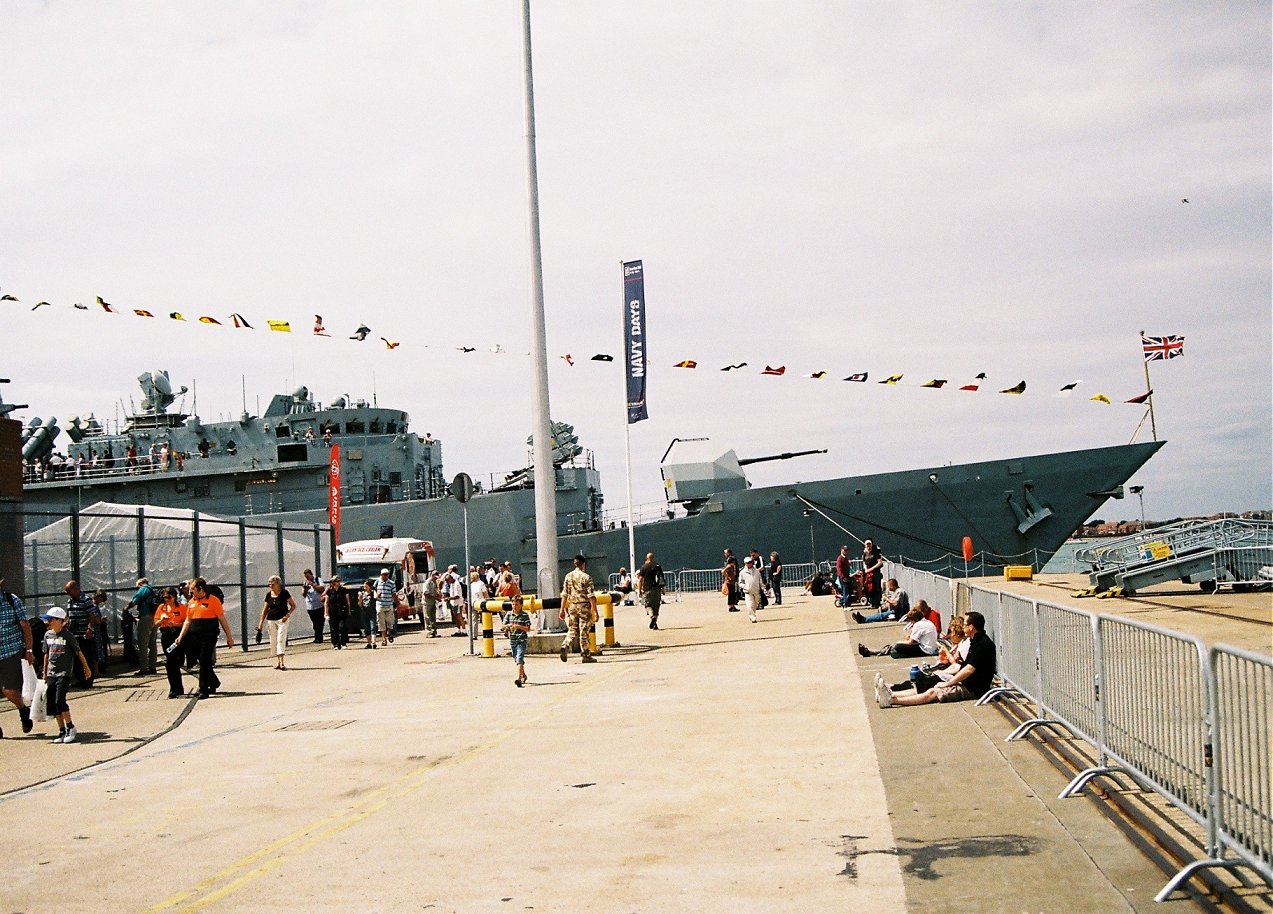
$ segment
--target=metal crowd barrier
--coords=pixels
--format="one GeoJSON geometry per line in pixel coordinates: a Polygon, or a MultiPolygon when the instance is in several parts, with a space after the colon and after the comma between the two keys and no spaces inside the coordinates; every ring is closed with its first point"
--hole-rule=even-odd
{"type": "Polygon", "coordinates": [[[891,578],[897,580],[900,588],[909,594],[912,607],[919,599],[925,600],[929,605],[940,613],[943,619],[948,621],[952,615],[956,604],[952,580],[924,570],[914,568],[896,563],[886,563],[883,577],[885,581],[891,578]]]}
{"type": "Polygon", "coordinates": [[[1006,738],[1021,739],[1038,726],[1061,727],[1090,743],[1097,751],[1096,763],[1075,776],[1059,796],[1077,796],[1094,777],[1123,775],[1144,789],[1154,791],[1198,823],[1206,830],[1206,858],[1186,865],[1155,898],[1161,902],[1200,869],[1250,867],[1273,886],[1273,766],[1268,749],[1273,739],[1273,658],[1219,645],[1208,651],[1201,639],[1127,619],[1090,613],[980,587],[963,585],[959,599],[987,618],[987,632],[996,644],[1000,684],[979,701],[981,705],[1007,693],[1019,693],[1037,710],[1006,738]]]}
{"type": "Polygon", "coordinates": [[[723,577],[721,569],[683,569],[675,573],[678,584],[678,590],[685,593],[719,591],[723,583],[723,577]]]}

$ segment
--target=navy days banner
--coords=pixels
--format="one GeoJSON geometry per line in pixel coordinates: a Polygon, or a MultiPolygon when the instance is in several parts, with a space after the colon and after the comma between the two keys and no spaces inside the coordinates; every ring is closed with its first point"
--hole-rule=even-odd
{"type": "Polygon", "coordinates": [[[646,370],[647,360],[644,286],[642,261],[623,262],[624,299],[624,324],[628,425],[648,418],[646,399],[646,370]]]}

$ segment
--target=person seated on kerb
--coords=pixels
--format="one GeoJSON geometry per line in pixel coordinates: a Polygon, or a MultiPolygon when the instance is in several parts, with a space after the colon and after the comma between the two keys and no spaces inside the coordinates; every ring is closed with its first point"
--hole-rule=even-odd
{"type": "Polygon", "coordinates": [[[948,682],[966,661],[971,642],[964,634],[964,616],[953,616],[945,638],[953,645],[949,649],[944,645],[940,647],[937,665],[925,665],[919,682],[908,678],[891,686],[887,685],[882,674],[876,673],[876,689],[889,688],[894,692],[905,692],[913,689],[923,691],[940,682],[948,682]]]}
{"type": "Polygon", "coordinates": [[[939,641],[937,630],[928,616],[930,610],[925,600],[919,600],[906,616],[907,626],[905,640],[888,645],[874,652],[859,642],[857,651],[864,657],[888,655],[896,659],[906,657],[933,656],[938,653],[939,641]]]}
{"type": "Polygon", "coordinates": [[[964,628],[966,638],[970,643],[966,661],[951,678],[948,682],[940,683],[921,693],[913,695],[895,695],[886,687],[880,690],[877,678],[876,699],[881,708],[921,705],[936,702],[952,702],[982,698],[990,689],[996,672],[996,647],[984,631],[984,617],[980,612],[972,611],[965,615],[964,628]]]}
{"type": "Polygon", "coordinates": [[[832,593],[832,588],[823,572],[819,571],[806,581],[805,587],[803,592],[805,595],[818,596],[824,596],[832,593]]]}
{"type": "Polygon", "coordinates": [[[886,589],[882,596],[882,604],[880,612],[869,615],[865,615],[858,611],[852,612],[852,617],[856,623],[862,624],[886,621],[902,621],[910,610],[910,601],[907,592],[900,588],[897,580],[890,578],[886,584],[886,589]]]}

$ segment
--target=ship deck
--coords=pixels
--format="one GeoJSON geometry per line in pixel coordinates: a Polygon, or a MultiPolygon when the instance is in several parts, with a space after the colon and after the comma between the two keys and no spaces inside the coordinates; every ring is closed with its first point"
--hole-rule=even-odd
{"type": "MultiPolygon", "coordinates": [[[[1028,912],[1215,910],[1208,899],[1179,893],[1163,905],[1151,900],[1168,876],[1088,799],[1056,800],[1066,780],[1032,741],[1003,742],[1016,721],[998,706],[953,705],[881,712],[870,698],[874,670],[905,678],[906,662],[856,656],[854,642],[892,640],[890,625],[856,626],[829,599],[789,595],[752,625],[711,593],[665,604],[661,631],[650,631],[640,608],[618,610],[618,646],[590,666],[539,656],[528,657],[529,686],[515,689],[511,660],[468,657],[465,638],[425,639],[413,624],[388,649],[340,651],[308,643],[291,647],[288,672],[276,672],[263,645],[222,654],[223,693],[207,701],[168,701],[163,677],[113,678],[70,696],[81,743],[50,746],[51,723],[22,738],[11,706],[0,715],[6,761],[0,776],[0,809],[16,835],[6,865],[6,902],[12,910],[41,910],[53,892],[62,911],[457,910],[757,912],[966,910],[1028,912]],[[84,879],[106,865],[110,879],[84,879]]],[[[1091,609],[1207,629],[1206,639],[1269,648],[1273,605],[1269,595],[1148,594],[1121,601],[1071,600],[1072,580],[1042,578],[1000,586],[1091,609]]],[[[1236,910],[1269,910],[1273,895],[1246,889],[1236,910]]]]}

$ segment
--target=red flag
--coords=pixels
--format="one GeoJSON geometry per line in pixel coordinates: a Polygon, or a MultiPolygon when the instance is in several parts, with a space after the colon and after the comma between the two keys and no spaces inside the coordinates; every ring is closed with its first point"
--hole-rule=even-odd
{"type": "Polygon", "coordinates": [[[761,373],[763,375],[780,376],[785,373],[785,366],[779,366],[775,368],[767,365],[761,373]]]}
{"type": "Polygon", "coordinates": [[[96,299],[97,304],[103,308],[108,313],[113,313],[113,305],[103,300],[101,296],[97,296],[96,299]]]}
{"type": "MultiPolygon", "coordinates": [[[[960,390],[969,391],[975,391],[979,390],[979,383],[970,383],[965,385],[961,386],[960,390]]],[[[976,375],[976,381],[984,380],[986,377],[986,373],[982,372],[976,375]]]]}
{"type": "Polygon", "coordinates": [[[568,366],[573,367],[573,359],[571,354],[567,353],[560,357],[567,363],[568,366]]]}
{"type": "Polygon", "coordinates": [[[141,317],[148,317],[152,318],[154,317],[153,313],[148,310],[142,309],[134,309],[134,315],[141,317]]]}
{"type": "Polygon", "coordinates": [[[1151,388],[1146,393],[1136,396],[1125,401],[1127,404],[1144,404],[1152,395],[1153,392],[1151,388]]]}
{"type": "Polygon", "coordinates": [[[328,508],[329,522],[333,529],[333,533],[336,543],[340,544],[340,517],[341,485],[340,444],[333,444],[330,449],[328,508]]]}
{"type": "Polygon", "coordinates": [[[697,368],[697,362],[693,360],[684,360],[678,363],[673,367],[692,369],[697,368]]]}

